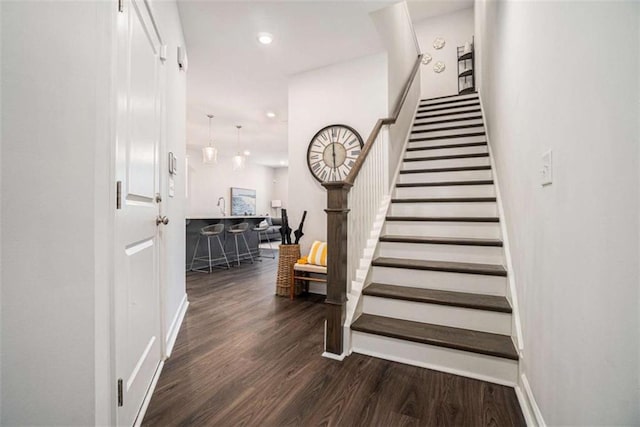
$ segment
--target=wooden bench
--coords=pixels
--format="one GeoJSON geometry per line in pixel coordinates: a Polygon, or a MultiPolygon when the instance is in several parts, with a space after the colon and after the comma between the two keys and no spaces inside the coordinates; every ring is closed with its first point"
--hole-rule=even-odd
{"type": "Polygon", "coordinates": [[[327,270],[326,266],[322,266],[310,264],[302,264],[296,263],[294,266],[294,271],[293,282],[290,288],[290,299],[293,300],[295,296],[295,281],[299,280],[303,281],[306,285],[307,291],[308,293],[308,285],[310,281],[317,282],[326,283],[326,278],[327,270]],[[311,276],[312,273],[315,276],[311,276]]]}

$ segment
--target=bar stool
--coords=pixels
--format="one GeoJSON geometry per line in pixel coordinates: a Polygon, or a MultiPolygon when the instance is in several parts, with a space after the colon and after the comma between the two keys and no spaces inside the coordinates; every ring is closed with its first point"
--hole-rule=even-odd
{"type": "Polygon", "coordinates": [[[237,261],[237,266],[240,266],[240,256],[249,256],[251,262],[253,265],[253,258],[245,236],[245,232],[249,229],[249,224],[246,222],[241,222],[243,223],[236,224],[229,227],[227,231],[233,235],[234,235],[237,261]],[[244,241],[247,252],[239,253],[238,239],[238,235],[240,235],[244,241]]]}
{"type": "MultiPolygon", "coordinates": [[[[220,238],[220,234],[224,233],[224,224],[220,223],[201,228],[194,251],[190,267],[190,271],[206,272],[211,273],[214,266],[213,262],[224,259],[229,270],[230,265],[220,238]],[[223,257],[215,258],[211,259],[211,247],[210,240],[213,236],[216,238],[221,249],[223,257]],[[208,256],[204,256],[196,257],[199,246],[199,242],[202,237],[207,237],[208,252],[208,256]],[[208,261],[208,271],[200,269],[194,269],[193,265],[196,260],[201,261],[208,261]]],[[[224,266],[215,266],[219,268],[224,268],[224,266]]]]}
{"type": "Polygon", "coordinates": [[[275,254],[273,254],[273,248],[267,232],[268,228],[269,230],[269,225],[265,222],[263,226],[259,224],[255,226],[252,230],[253,231],[257,232],[258,242],[258,255],[257,257],[261,258],[265,256],[261,254],[260,249],[261,237],[261,233],[263,233],[267,240],[269,245],[269,247],[272,252],[272,256],[270,257],[266,256],[268,258],[276,259],[275,258],[275,254]]]}

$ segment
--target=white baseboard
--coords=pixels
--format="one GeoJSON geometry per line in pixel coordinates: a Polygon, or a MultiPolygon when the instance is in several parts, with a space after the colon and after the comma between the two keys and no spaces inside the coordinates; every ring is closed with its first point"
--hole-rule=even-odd
{"type": "Polygon", "coordinates": [[[328,358],[333,360],[342,361],[344,360],[347,355],[347,354],[343,352],[342,354],[338,355],[331,353],[329,353],[325,351],[325,352],[322,353],[322,357],[328,358]]]}
{"type": "Polygon", "coordinates": [[[186,292],[174,317],[167,334],[165,344],[165,353],[164,357],[165,359],[169,358],[171,354],[179,331],[185,316],[189,303],[187,299],[187,295],[186,292]]]}
{"type": "Polygon", "coordinates": [[[519,383],[515,386],[515,391],[527,425],[533,427],[546,427],[546,424],[541,413],[527,379],[525,375],[521,374],[519,379],[519,383]]]}
{"type": "Polygon", "coordinates": [[[143,421],[154,391],[164,366],[164,360],[161,360],[157,368],[150,385],[145,396],[141,407],[134,423],[134,427],[139,427],[143,421]]]}

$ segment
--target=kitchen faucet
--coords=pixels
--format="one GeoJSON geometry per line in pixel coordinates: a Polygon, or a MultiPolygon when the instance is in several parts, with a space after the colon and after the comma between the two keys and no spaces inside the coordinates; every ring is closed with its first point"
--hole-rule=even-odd
{"type": "Polygon", "coordinates": [[[220,208],[222,216],[225,216],[226,204],[224,197],[219,197],[217,202],[217,206],[220,207],[220,208]],[[222,207],[219,206],[221,206],[221,200],[222,202],[222,207]]]}

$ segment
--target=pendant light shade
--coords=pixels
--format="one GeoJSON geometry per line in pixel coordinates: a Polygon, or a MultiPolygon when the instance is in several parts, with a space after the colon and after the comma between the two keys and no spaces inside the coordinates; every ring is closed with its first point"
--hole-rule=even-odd
{"type": "Polygon", "coordinates": [[[238,151],[236,155],[232,157],[232,168],[234,171],[244,169],[244,168],[246,164],[246,157],[242,155],[241,151],[240,150],[240,130],[242,126],[238,125],[236,127],[238,130],[238,151]]]}
{"type": "Polygon", "coordinates": [[[203,159],[203,163],[208,164],[213,164],[217,163],[217,156],[218,152],[217,148],[213,145],[213,141],[211,135],[211,120],[214,116],[210,114],[206,116],[209,118],[209,145],[203,148],[202,151],[203,159]]]}

